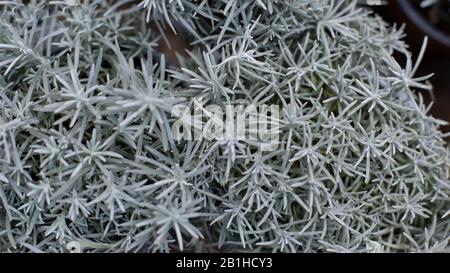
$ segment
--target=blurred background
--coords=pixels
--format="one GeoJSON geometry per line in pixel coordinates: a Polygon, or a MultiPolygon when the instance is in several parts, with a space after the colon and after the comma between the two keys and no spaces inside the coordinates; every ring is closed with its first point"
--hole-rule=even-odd
{"type": "MultiPolygon", "coordinates": [[[[384,6],[380,6],[375,9],[377,13],[384,17],[386,21],[399,25],[406,24],[405,30],[407,35],[405,39],[415,57],[417,56],[425,36],[429,36],[429,41],[428,48],[420,69],[416,76],[423,76],[434,72],[434,76],[430,80],[434,88],[433,94],[434,98],[424,92],[423,95],[429,101],[433,100],[434,102],[431,114],[435,117],[450,122],[450,0],[391,0],[384,6]]],[[[445,132],[450,132],[450,124],[441,129],[445,132]]]]}

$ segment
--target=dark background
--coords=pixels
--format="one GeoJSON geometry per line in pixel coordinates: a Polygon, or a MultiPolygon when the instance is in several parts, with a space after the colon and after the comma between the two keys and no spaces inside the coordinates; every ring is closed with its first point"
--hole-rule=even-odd
{"type": "MultiPolygon", "coordinates": [[[[416,58],[420,49],[425,36],[429,36],[429,42],[425,57],[419,70],[416,76],[422,76],[434,73],[434,75],[430,80],[434,88],[433,94],[434,96],[431,114],[435,117],[450,122],[450,47],[444,45],[431,37],[429,33],[424,32],[420,26],[410,17],[406,13],[399,0],[388,1],[388,5],[375,8],[376,12],[385,18],[386,21],[400,25],[406,23],[406,42],[410,47],[410,51],[414,53],[413,60],[416,58]]],[[[427,91],[418,91],[423,93],[424,97],[429,101],[433,101],[427,91]]],[[[445,132],[450,132],[450,124],[441,129],[445,132]]],[[[444,32],[450,36],[450,32],[444,32]]]]}

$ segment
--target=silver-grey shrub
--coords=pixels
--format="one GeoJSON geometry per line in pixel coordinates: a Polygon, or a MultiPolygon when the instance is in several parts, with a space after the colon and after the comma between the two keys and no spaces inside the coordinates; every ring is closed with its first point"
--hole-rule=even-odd
{"type": "Polygon", "coordinates": [[[387,25],[382,19],[354,1],[314,0],[176,0],[116,1],[93,0],[81,1],[0,1],[0,252],[65,252],[182,251],[323,252],[331,251],[372,252],[449,251],[450,217],[449,151],[438,128],[444,123],[431,117],[422,97],[431,90],[427,76],[416,75],[425,47],[419,56],[412,57],[402,39],[403,29],[387,25]],[[174,141],[170,128],[175,120],[169,113],[177,105],[194,106],[193,101],[200,98],[207,104],[227,105],[278,104],[283,110],[279,150],[268,152],[258,150],[258,143],[246,141],[174,141]],[[179,43],[166,35],[174,30],[189,42],[189,53],[180,52],[178,66],[161,53],[161,45],[179,43]]]}

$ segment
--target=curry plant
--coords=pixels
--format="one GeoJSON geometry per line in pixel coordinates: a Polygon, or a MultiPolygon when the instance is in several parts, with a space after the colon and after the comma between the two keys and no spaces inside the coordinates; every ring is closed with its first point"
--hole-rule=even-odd
{"type": "Polygon", "coordinates": [[[429,116],[430,107],[422,98],[433,89],[427,81],[432,75],[416,75],[424,55],[427,39],[419,56],[412,56],[403,41],[403,28],[389,25],[356,0],[314,0],[145,0],[31,1],[0,1],[0,252],[169,252],[174,251],[213,252],[241,251],[258,252],[449,252],[450,226],[449,151],[439,127],[446,123],[429,116]],[[271,104],[280,106],[278,149],[269,151],[261,149],[260,140],[175,139],[171,126],[179,120],[171,111],[181,105],[195,112],[206,112],[197,102],[221,107],[271,104]],[[185,45],[183,50],[173,50],[179,44],[185,45]]]}

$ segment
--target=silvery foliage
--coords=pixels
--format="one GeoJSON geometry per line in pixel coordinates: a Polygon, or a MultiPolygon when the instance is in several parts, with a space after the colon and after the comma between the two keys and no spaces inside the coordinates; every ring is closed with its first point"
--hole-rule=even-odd
{"type": "Polygon", "coordinates": [[[431,117],[421,95],[432,88],[425,82],[430,76],[416,76],[424,51],[417,57],[411,56],[402,40],[402,28],[387,25],[381,18],[350,0],[248,0],[212,1],[178,0],[114,1],[94,0],[90,1],[32,1],[26,5],[19,1],[0,1],[0,251],[5,252],[108,252],[139,251],[162,252],[177,251],[362,252],[449,251],[450,208],[449,153],[438,127],[444,123],[431,117]],[[283,110],[279,148],[271,152],[259,151],[257,143],[246,141],[173,141],[170,126],[176,119],[170,115],[171,108],[180,105],[194,107],[193,100],[199,98],[206,104],[226,105],[279,104],[283,110]],[[168,41],[165,34],[172,28],[179,33],[180,24],[192,42],[189,54],[180,54],[180,67],[168,65],[158,46],[168,41]],[[392,57],[395,52],[404,56],[407,64],[403,66],[392,57]],[[150,28],[147,19],[157,26],[150,28]]]}

